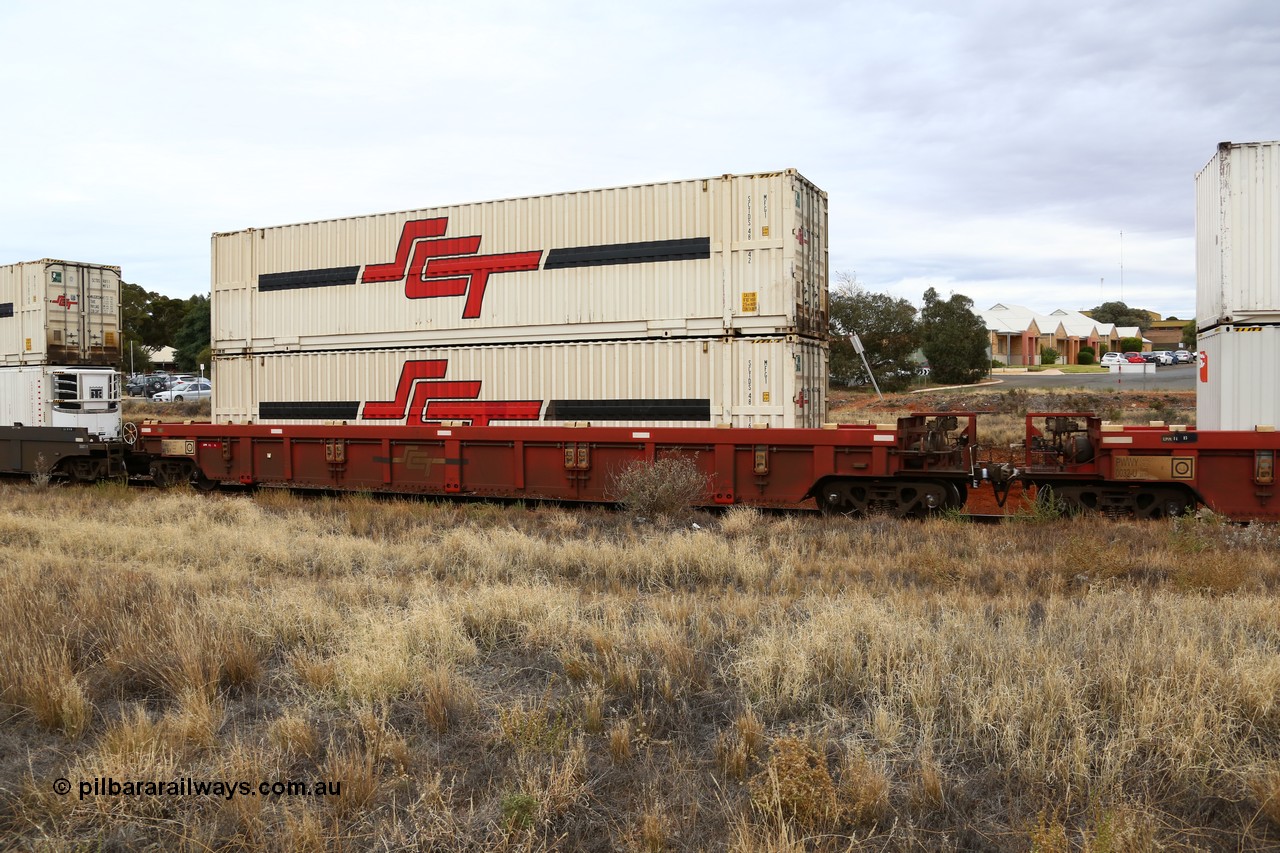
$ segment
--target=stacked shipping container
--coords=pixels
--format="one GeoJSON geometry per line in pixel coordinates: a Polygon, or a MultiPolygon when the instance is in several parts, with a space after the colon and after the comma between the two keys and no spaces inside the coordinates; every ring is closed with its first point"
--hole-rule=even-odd
{"type": "Polygon", "coordinates": [[[118,267],[46,259],[38,261],[0,266],[0,359],[4,365],[80,364],[106,366],[118,363],[120,356],[119,317],[120,271],[118,267]]]}
{"type": "Polygon", "coordinates": [[[1197,400],[1197,424],[1201,429],[1250,430],[1259,425],[1280,426],[1280,398],[1273,390],[1275,371],[1280,364],[1280,141],[1242,144],[1222,143],[1208,165],[1196,176],[1197,319],[1200,366],[1197,400]]]}
{"type": "Polygon", "coordinates": [[[52,427],[83,427],[92,434],[112,438],[120,435],[120,382],[114,366],[120,360],[120,272],[119,267],[48,259],[0,266],[0,426],[52,427]]]}
{"type": "Polygon", "coordinates": [[[424,420],[720,424],[819,425],[826,414],[827,196],[793,170],[558,194],[218,234],[213,239],[214,416],[219,420],[386,422],[387,413],[367,401],[406,400],[395,421],[424,420]]]}

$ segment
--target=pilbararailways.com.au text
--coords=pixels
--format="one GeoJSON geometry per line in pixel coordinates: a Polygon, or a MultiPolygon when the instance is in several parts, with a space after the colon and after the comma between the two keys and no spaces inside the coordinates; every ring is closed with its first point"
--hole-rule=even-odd
{"type": "MultiPolygon", "coordinates": [[[[80,781],[77,787],[80,800],[98,796],[172,796],[176,797],[199,796],[215,797],[230,800],[237,796],[282,797],[318,797],[341,796],[341,780],[320,780],[312,783],[295,780],[251,782],[234,780],[213,780],[186,778],[163,780],[150,780],[132,779],[119,781],[111,777],[100,777],[80,781]]],[[[53,783],[55,792],[63,795],[71,793],[70,781],[61,777],[53,783]]]]}

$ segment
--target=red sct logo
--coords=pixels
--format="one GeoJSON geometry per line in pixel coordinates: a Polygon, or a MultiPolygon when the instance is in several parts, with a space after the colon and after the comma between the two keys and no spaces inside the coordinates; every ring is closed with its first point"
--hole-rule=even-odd
{"type": "Polygon", "coordinates": [[[468,319],[479,318],[489,275],[497,273],[537,270],[542,256],[541,250],[489,255],[477,255],[482,239],[478,236],[443,238],[447,225],[447,217],[407,221],[402,230],[394,262],[366,266],[361,277],[362,283],[405,281],[405,296],[411,299],[457,296],[466,296],[462,317],[468,319]]]}

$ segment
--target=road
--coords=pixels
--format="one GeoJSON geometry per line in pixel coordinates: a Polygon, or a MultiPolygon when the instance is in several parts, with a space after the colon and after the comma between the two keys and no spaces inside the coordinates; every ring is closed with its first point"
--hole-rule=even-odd
{"type": "Polygon", "coordinates": [[[1165,390],[1194,391],[1197,369],[1194,364],[1182,365],[1158,366],[1155,373],[1131,374],[1118,375],[1110,373],[1064,374],[1046,374],[1042,372],[996,374],[991,378],[1001,383],[993,387],[1016,388],[1039,388],[1056,389],[1079,388],[1097,391],[1108,389],[1123,390],[1165,390]]]}

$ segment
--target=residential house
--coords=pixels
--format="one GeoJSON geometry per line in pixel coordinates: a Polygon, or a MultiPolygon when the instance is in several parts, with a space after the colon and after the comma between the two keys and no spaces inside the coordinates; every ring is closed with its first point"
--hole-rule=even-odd
{"type": "Polygon", "coordinates": [[[1042,350],[1050,348],[1058,352],[1058,363],[1077,363],[1080,349],[1087,346],[1094,349],[1095,354],[1100,354],[1102,346],[1112,350],[1116,349],[1121,336],[1113,324],[1098,322],[1077,311],[1058,309],[1048,314],[1042,314],[1022,306],[1002,303],[976,312],[983,320],[989,330],[992,359],[1010,365],[1040,365],[1042,350]]]}

